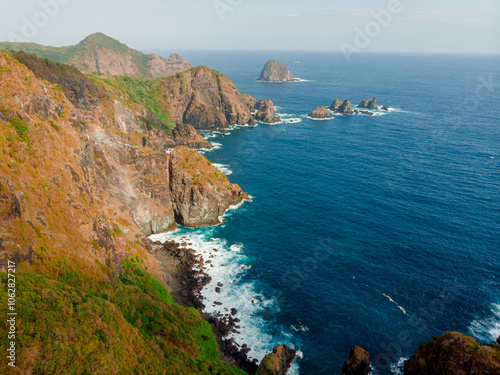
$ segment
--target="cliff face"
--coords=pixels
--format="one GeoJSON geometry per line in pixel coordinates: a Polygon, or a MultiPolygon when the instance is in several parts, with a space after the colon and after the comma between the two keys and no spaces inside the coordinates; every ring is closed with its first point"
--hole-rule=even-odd
{"type": "Polygon", "coordinates": [[[285,65],[280,62],[276,60],[271,60],[266,63],[258,79],[259,81],[270,82],[292,82],[296,80],[296,78],[288,69],[285,65]]]}
{"type": "Polygon", "coordinates": [[[191,64],[176,54],[172,54],[168,60],[164,59],[157,55],[147,55],[132,49],[112,38],[100,33],[96,33],[89,36],[76,45],[67,47],[48,47],[30,43],[0,43],[0,48],[6,50],[22,51],[35,54],[39,57],[48,58],[54,61],[73,66],[86,73],[100,73],[108,76],[119,75],[145,78],[166,77],[192,68],[191,64]]]}
{"type": "Polygon", "coordinates": [[[171,155],[170,172],[170,186],[176,219],[178,223],[184,226],[193,227],[212,225],[220,223],[219,217],[232,205],[240,203],[243,199],[247,199],[248,195],[237,185],[230,183],[225,175],[212,166],[210,162],[196,151],[183,147],[174,150],[171,155]]]}
{"type": "Polygon", "coordinates": [[[167,107],[174,121],[191,125],[197,129],[212,130],[228,128],[232,125],[247,125],[252,118],[250,110],[255,103],[255,99],[246,94],[241,94],[232,82],[226,77],[220,73],[204,66],[201,66],[161,81],[161,102],[167,107]]]}
{"type": "MultiPolygon", "coordinates": [[[[18,292],[16,310],[24,320],[18,327],[18,354],[17,373],[72,373],[105,371],[109,373],[176,373],[204,374],[207,367],[221,374],[242,374],[241,371],[219,361],[216,342],[208,323],[202,321],[197,313],[174,304],[167,291],[169,287],[161,263],[152,255],[145,235],[175,228],[175,219],[188,210],[190,221],[205,220],[203,205],[216,205],[221,213],[226,204],[237,203],[246,196],[240,189],[226,181],[220,182],[221,172],[216,176],[198,171],[203,180],[196,189],[200,199],[188,200],[180,210],[177,199],[187,180],[174,177],[192,165],[177,155],[191,152],[182,147],[171,155],[148,146],[162,147],[172,141],[164,131],[150,126],[140,118],[148,113],[142,105],[121,99],[118,92],[109,91],[71,68],[48,62],[32,61],[33,71],[18,62],[9,53],[0,52],[0,258],[0,271],[5,272],[7,258],[17,263],[16,279],[18,292]],[[226,187],[226,191],[218,191],[216,187],[226,187]],[[71,83],[80,82],[78,89],[71,83]]],[[[209,160],[196,153],[196,160],[207,165],[209,160]]],[[[0,298],[7,298],[6,289],[1,289],[0,298]]],[[[0,366],[7,366],[5,355],[0,361],[0,366]]],[[[5,342],[1,341],[0,348],[5,351],[5,342]]],[[[1,330],[8,329],[4,321],[1,330]]]]}
{"type": "Polygon", "coordinates": [[[500,373],[500,345],[496,344],[482,345],[472,338],[457,332],[447,332],[442,336],[435,338],[426,344],[422,344],[416,354],[407,361],[404,368],[404,375],[411,375],[452,374],[456,375],[487,374],[495,375],[500,373]]]}

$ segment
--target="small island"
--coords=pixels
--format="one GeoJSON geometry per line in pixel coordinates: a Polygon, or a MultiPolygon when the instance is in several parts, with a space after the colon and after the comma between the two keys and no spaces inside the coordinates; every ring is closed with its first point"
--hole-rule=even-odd
{"type": "Polygon", "coordinates": [[[291,82],[298,81],[298,78],[291,73],[285,65],[280,62],[276,60],[269,60],[264,67],[257,81],[268,82],[291,82]]]}

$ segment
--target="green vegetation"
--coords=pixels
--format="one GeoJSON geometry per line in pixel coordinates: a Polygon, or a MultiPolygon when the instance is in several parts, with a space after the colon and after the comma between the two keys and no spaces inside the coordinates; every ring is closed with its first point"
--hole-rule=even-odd
{"type": "Polygon", "coordinates": [[[106,78],[96,77],[95,80],[102,81],[120,91],[125,92],[132,102],[142,104],[162,122],[165,124],[165,127],[160,127],[155,121],[147,121],[147,125],[159,128],[166,131],[175,127],[176,125],[172,119],[167,106],[161,100],[164,96],[161,91],[161,80],[157,79],[153,80],[148,80],[123,76],[115,76],[106,78]]]}
{"type": "Polygon", "coordinates": [[[59,131],[59,129],[60,129],[58,125],[57,125],[52,121],[50,120],[49,122],[52,128],[53,128],[57,131],[59,131]]]}
{"type": "MultiPolygon", "coordinates": [[[[44,264],[50,264],[51,271],[40,275],[25,273],[17,273],[17,310],[19,318],[17,326],[18,358],[19,362],[28,360],[33,361],[33,373],[84,374],[95,373],[100,369],[119,374],[246,374],[240,370],[219,361],[216,341],[208,323],[202,320],[195,309],[182,307],[174,303],[166,289],[156,280],[150,277],[141,260],[132,256],[123,262],[121,277],[112,278],[110,269],[96,261],[99,272],[108,272],[111,282],[98,282],[82,273],[81,268],[72,266],[64,260],[44,260],[44,264]]],[[[8,346],[7,335],[2,335],[0,347],[4,352],[8,346]]],[[[0,291],[0,298],[7,300],[7,290],[3,287],[0,291]]],[[[5,286],[7,275],[3,272],[0,277],[5,286]]],[[[1,324],[4,331],[8,328],[5,320],[1,324]]],[[[39,256],[43,249],[34,252],[39,256]]]]}

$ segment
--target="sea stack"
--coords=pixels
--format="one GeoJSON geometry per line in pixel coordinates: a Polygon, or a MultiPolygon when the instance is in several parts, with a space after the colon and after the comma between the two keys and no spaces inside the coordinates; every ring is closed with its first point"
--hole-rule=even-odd
{"type": "Polygon", "coordinates": [[[363,99],[359,104],[357,107],[360,108],[364,108],[372,110],[378,110],[377,102],[376,98],[373,98],[373,100],[369,99],[363,99]]]}
{"type": "Polygon", "coordinates": [[[355,114],[354,113],[351,106],[351,103],[347,98],[343,103],[338,109],[338,112],[342,114],[349,115],[355,114]]]}
{"type": "Polygon", "coordinates": [[[255,120],[263,123],[272,124],[281,122],[281,118],[275,115],[275,108],[273,102],[270,100],[265,100],[263,99],[256,103],[255,108],[257,112],[254,116],[255,120]]]}
{"type": "Polygon", "coordinates": [[[330,113],[327,108],[328,107],[322,106],[318,107],[309,115],[309,116],[314,119],[331,119],[332,117],[330,114],[330,113]]]}
{"type": "Polygon", "coordinates": [[[365,350],[357,346],[353,346],[342,368],[342,373],[345,375],[366,375],[371,372],[370,361],[370,357],[369,353],[365,350]]]}
{"type": "Polygon", "coordinates": [[[264,67],[258,79],[259,81],[268,82],[290,82],[297,81],[297,79],[288,69],[285,65],[280,62],[276,60],[269,60],[264,67]]]}
{"type": "Polygon", "coordinates": [[[335,99],[330,108],[331,110],[335,111],[339,110],[339,109],[342,105],[342,101],[339,99],[335,99]]]}

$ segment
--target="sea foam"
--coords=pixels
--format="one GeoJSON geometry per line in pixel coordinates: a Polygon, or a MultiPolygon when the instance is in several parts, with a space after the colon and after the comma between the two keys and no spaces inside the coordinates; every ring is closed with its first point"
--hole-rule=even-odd
{"type": "Polygon", "coordinates": [[[491,314],[483,319],[474,320],[471,324],[468,329],[471,334],[477,339],[482,342],[486,343],[495,342],[500,336],[500,304],[493,304],[491,310],[491,314]]]}

